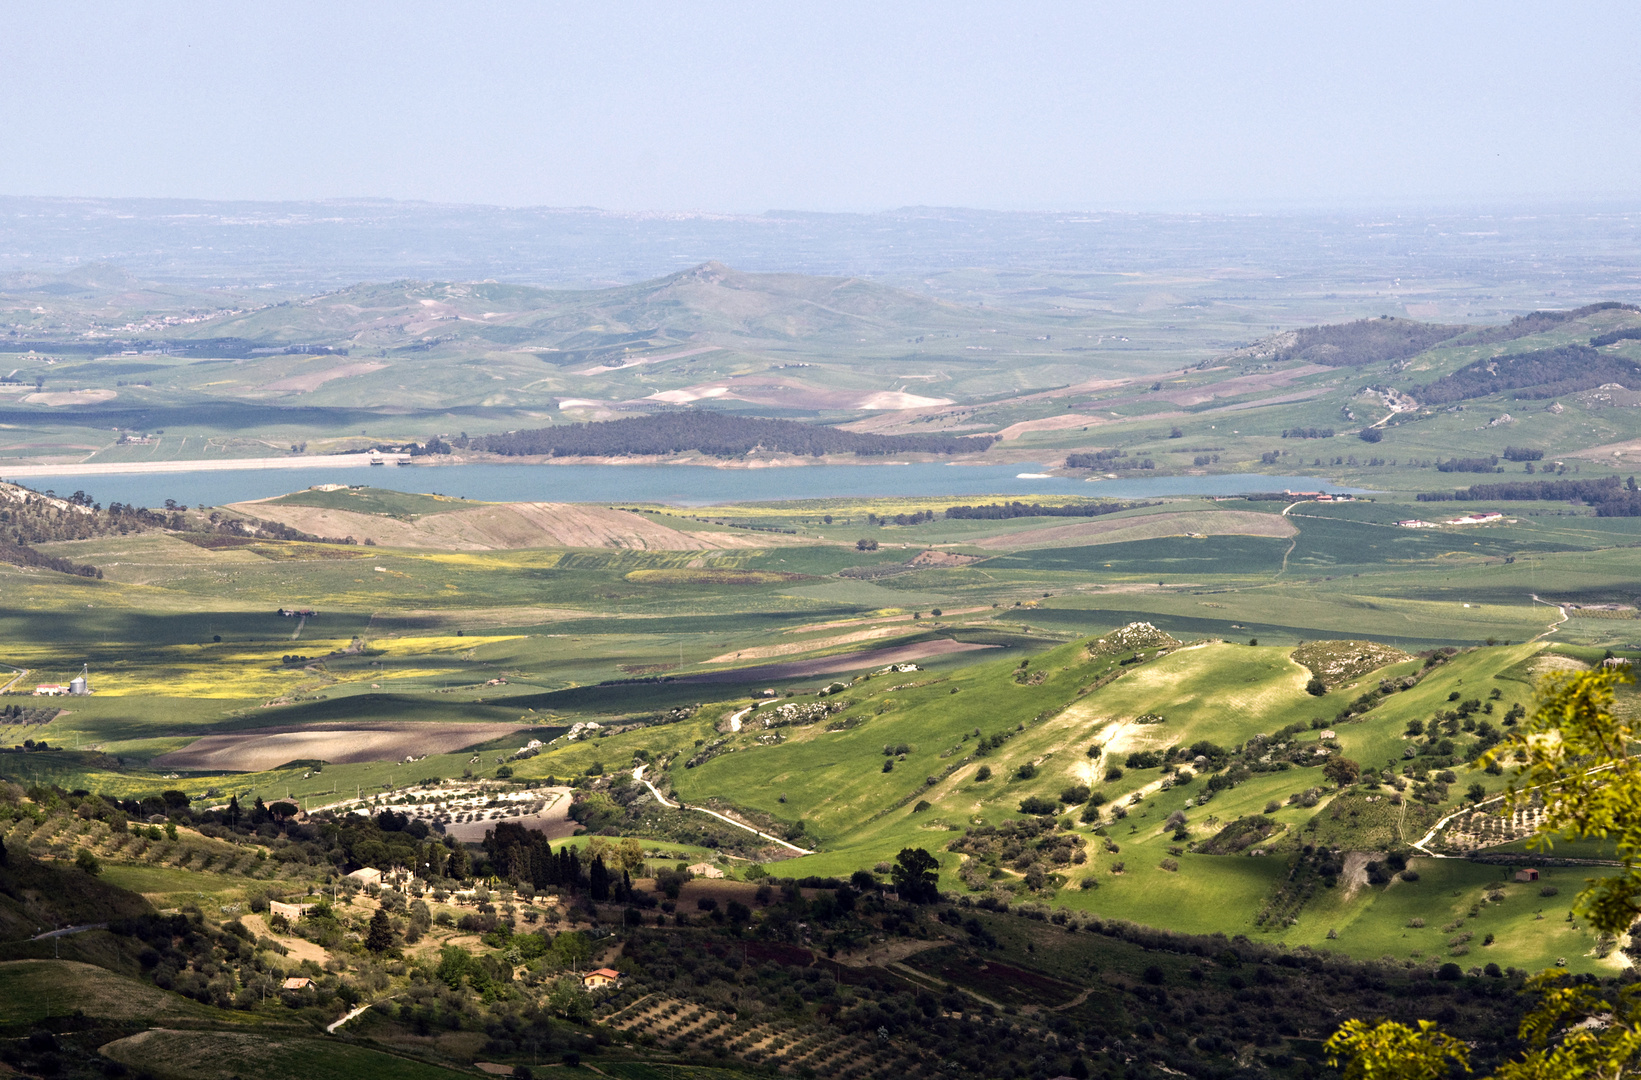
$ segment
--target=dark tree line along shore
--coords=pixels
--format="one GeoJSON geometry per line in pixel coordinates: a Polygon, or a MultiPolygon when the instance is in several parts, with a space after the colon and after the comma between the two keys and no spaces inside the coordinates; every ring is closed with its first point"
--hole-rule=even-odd
{"type": "Polygon", "coordinates": [[[455,440],[457,448],[514,456],[584,457],[653,456],[696,451],[716,457],[735,458],[760,450],[816,457],[832,454],[879,456],[900,453],[954,454],[984,451],[997,436],[893,435],[864,434],[816,424],[740,416],[712,411],[695,412],[628,418],[520,431],[455,440]]]}

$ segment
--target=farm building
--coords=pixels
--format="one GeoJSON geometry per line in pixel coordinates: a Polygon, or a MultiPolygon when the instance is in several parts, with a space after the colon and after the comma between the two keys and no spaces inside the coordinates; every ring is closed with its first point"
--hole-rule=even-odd
{"type": "Polygon", "coordinates": [[[1539,871],[1534,868],[1524,868],[1518,870],[1514,875],[1516,882],[1533,882],[1539,880],[1539,871]]]}
{"type": "Polygon", "coordinates": [[[287,903],[276,901],[269,901],[270,915],[280,915],[291,921],[299,920],[315,904],[309,903],[287,903]]]}
{"type": "Polygon", "coordinates": [[[1448,525],[1464,525],[1492,523],[1502,521],[1504,516],[1501,512],[1481,512],[1462,516],[1448,521],[1448,525]]]}
{"type": "Polygon", "coordinates": [[[312,980],[308,977],[289,977],[283,980],[281,988],[286,991],[296,991],[312,988],[312,980]]]}
{"type": "Polygon", "coordinates": [[[620,973],[610,968],[599,968],[582,976],[582,982],[585,989],[592,990],[616,984],[621,977],[620,973]]]}
{"type": "Polygon", "coordinates": [[[34,691],[34,696],[61,696],[69,694],[70,690],[68,686],[61,684],[39,684],[34,691]]]}
{"type": "Polygon", "coordinates": [[[1435,523],[1419,519],[1407,519],[1396,522],[1397,526],[1405,528],[1438,528],[1439,526],[1435,523]]]}
{"type": "Polygon", "coordinates": [[[381,886],[383,875],[382,871],[368,867],[364,867],[345,875],[348,879],[353,881],[361,887],[381,886]]]}
{"type": "Polygon", "coordinates": [[[1627,669],[1632,666],[1632,662],[1630,658],[1616,657],[1607,657],[1602,662],[1603,668],[1622,669],[1627,669]]]}
{"type": "Polygon", "coordinates": [[[722,869],[710,863],[702,862],[688,866],[689,871],[693,876],[719,880],[725,876],[722,869]]]}

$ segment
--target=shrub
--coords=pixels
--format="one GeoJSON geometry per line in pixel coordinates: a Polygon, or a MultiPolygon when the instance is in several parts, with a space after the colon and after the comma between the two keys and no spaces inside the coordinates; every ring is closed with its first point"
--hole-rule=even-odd
{"type": "Polygon", "coordinates": [[[1037,773],[1037,766],[1029,761],[1020,765],[1016,770],[1015,777],[1018,780],[1029,780],[1035,777],[1037,773]]]}
{"type": "Polygon", "coordinates": [[[1091,792],[1088,786],[1080,784],[1074,784],[1063,789],[1059,796],[1061,802],[1071,805],[1087,803],[1091,796],[1091,792]]]}
{"type": "Polygon", "coordinates": [[[1021,813],[1033,815],[1051,815],[1058,812],[1059,804],[1053,800],[1038,796],[1030,796],[1020,802],[1019,807],[1021,813]]]}
{"type": "Polygon", "coordinates": [[[1557,887],[1552,885],[1543,885],[1539,891],[1540,896],[1549,897],[1557,895],[1559,891],[1557,887]]]}
{"type": "Polygon", "coordinates": [[[1310,695],[1319,697],[1327,694],[1327,688],[1320,678],[1313,676],[1307,683],[1305,689],[1310,695]]]}
{"type": "Polygon", "coordinates": [[[982,764],[974,775],[975,782],[984,782],[989,780],[992,776],[992,771],[989,765],[982,764]]]}
{"type": "Polygon", "coordinates": [[[1105,777],[1106,781],[1114,781],[1122,779],[1124,775],[1124,769],[1119,766],[1111,766],[1106,770],[1105,777]]]}

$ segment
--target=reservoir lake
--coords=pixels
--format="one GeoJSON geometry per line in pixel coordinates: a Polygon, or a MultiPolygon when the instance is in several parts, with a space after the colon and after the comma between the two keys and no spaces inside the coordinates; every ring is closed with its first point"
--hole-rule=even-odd
{"type": "Polygon", "coordinates": [[[1366,494],[1317,477],[1252,474],[1131,477],[1093,480],[1047,475],[1031,464],[971,465],[932,463],[730,468],[683,465],[541,465],[475,464],[440,466],[305,467],[298,469],[222,469],[141,474],[29,476],[18,481],[37,491],[53,490],[60,496],[83,490],[96,501],[158,507],[169,498],[183,504],[213,506],[280,495],[323,483],[363,485],[414,493],[431,493],[494,502],[533,501],[603,503],[660,503],[684,506],[779,500],[904,496],[1044,498],[1093,497],[1125,499],[1292,490],[1366,494]]]}

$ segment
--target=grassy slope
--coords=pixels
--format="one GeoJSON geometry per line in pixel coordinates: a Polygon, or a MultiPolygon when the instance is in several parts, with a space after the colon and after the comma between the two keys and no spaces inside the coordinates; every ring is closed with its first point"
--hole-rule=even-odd
{"type": "MultiPolygon", "coordinates": [[[[976,664],[924,688],[884,692],[885,677],[849,691],[866,722],[847,732],[799,729],[782,746],[745,748],[673,775],[679,793],[693,802],[715,795],[785,820],[800,817],[824,840],[824,852],[783,864],[783,872],[837,874],[889,858],[902,846],[922,846],[940,855],[950,887],[963,891],[946,845],[967,823],[1007,819],[1026,795],[1054,796],[1063,786],[1091,779],[1087,745],[1108,740],[1120,751],[1207,739],[1227,746],[1291,722],[1328,716],[1382,676],[1405,674],[1418,663],[1392,665],[1317,699],[1302,692],[1308,673],[1287,658],[1287,649],[1213,644],[1176,652],[1079,699],[1075,690],[1101,670],[1078,643],[1034,657],[1029,668],[1050,673],[1039,687],[1016,685],[1011,662],[976,664]],[[1028,723],[994,755],[965,764],[930,788],[922,781],[962,758],[977,717],[984,733],[1028,723]],[[912,752],[887,775],[880,773],[883,744],[908,742],[912,752]],[[1121,722],[1143,710],[1163,713],[1166,724],[1124,728],[1121,722]],[[1010,778],[1026,761],[1039,767],[1029,782],[1010,778]],[[982,762],[995,772],[984,784],[972,780],[982,762]],[[913,800],[928,799],[932,809],[914,814],[913,800]],[[1046,709],[1055,714],[1038,724],[1031,719],[1046,709]]],[[[1255,932],[1252,919],[1286,868],[1286,859],[1182,855],[1177,873],[1159,868],[1173,841],[1162,820],[1183,808],[1197,837],[1209,834],[1212,821],[1245,817],[1310,786],[1328,787],[1317,769],[1258,775],[1199,809],[1184,804],[1202,789],[1197,784],[1151,795],[1109,830],[1121,853],[1095,852],[1086,867],[1072,873],[1099,881],[1096,891],[1062,891],[1054,902],[1189,932],[1255,932]]],[[[1448,922],[1452,889],[1474,893],[1500,875],[1498,869],[1432,860],[1423,882],[1362,891],[1345,903],[1342,891],[1316,902],[1280,940],[1345,950],[1362,957],[1430,950],[1433,934],[1402,939],[1400,926],[1417,910],[1433,928],[1448,922]]],[[[1451,690],[1484,697],[1495,685],[1505,692],[1499,710],[1528,697],[1529,687],[1501,675],[1535,652],[1531,645],[1463,653],[1409,692],[1392,696],[1362,720],[1336,725],[1343,753],[1368,765],[1401,764],[1405,722],[1445,707],[1451,690]]],[[[1489,908],[1475,925],[1500,936],[1489,955],[1526,967],[1590,950],[1589,933],[1560,927],[1549,939],[1520,924],[1532,915],[1514,901],[1489,908]]],[[[1120,801],[1157,776],[1154,770],[1129,770],[1121,781],[1095,784],[1120,801]]],[[[1319,812],[1286,806],[1270,816],[1298,835],[1319,812]]],[[[1460,777],[1496,789],[1503,781],[1477,773],[1460,777]]]]}
{"type": "Polygon", "coordinates": [[[215,1031],[181,1031],[156,1029],[110,1043],[101,1049],[105,1056],[168,1080],[222,1080],[250,1074],[269,1080],[447,1080],[467,1073],[331,1039],[215,1031]]]}
{"type": "Polygon", "coordinates": [[[36,1022],[48,1016],[62,1017],[78,1011],[103,1019],[160,1024],[212,1022],[236,1027],[248,1023],[246,1014],[218,1009],[160,989],[147,980],[123,977],[99,966],[70,960],[39,959],[0,961],[0,1021],[11,1024],[36,1022]]]}

